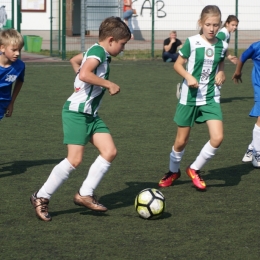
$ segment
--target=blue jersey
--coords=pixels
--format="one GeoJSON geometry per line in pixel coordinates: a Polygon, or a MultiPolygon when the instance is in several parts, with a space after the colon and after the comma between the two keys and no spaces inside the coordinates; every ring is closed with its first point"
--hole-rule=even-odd
{"type": "Polygon", "coordinates": [[[242,53],[241,58],[240,58],[242,63],[244,63],[248,60],[246,59],[252,59],[254,65],[252,71],[252,81],[254,89],[254,97],[255,101],[260,102],[260,41],[259,41],[250,45],[249,48],[242,53]]]}
{"type": "Polygon", "coordinates": [[[10,67],[5,68],[0,66],[0,102],[4,102],[8,106],[11,100],[12,87],[13,83],[17,80],[24,82],[25,66],[24,62],[18,59],[9,66],[10,67]]]}

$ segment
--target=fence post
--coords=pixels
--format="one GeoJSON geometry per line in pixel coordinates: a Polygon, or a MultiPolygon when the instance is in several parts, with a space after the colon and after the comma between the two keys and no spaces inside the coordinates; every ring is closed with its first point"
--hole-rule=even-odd
{"type": "Polygon", "coordinates": [[[62,60],[65,60],[66,58],[66,0],[63,0],[62,5],[62,60]]]}
{"type": "Polygon", "coordinates": [[[151,55],[153,59],[154,57],[154,0],[152,0],[152,26],[151,41],[151,55]]]}
{"type": "Polygon", "coordinates": [[[86,22],[86,17],[85,12],[86,14],[85,8],[86,4],[85,6],[85,0],[81,0],[81,25],[80,23],[81,27],[81,52],[84,52],[85,50],[85,38],[86,22]]]}
{"type": "MultiPolygon", "coordinates": [[[[238,33],[236,29],[235,34],[235,55],[237,58],[238,50],[238,33]]],[[[236,10],[236,15],[238,18],[238,0],[236,0],[236,8],[235,6],[236,10]]]]}

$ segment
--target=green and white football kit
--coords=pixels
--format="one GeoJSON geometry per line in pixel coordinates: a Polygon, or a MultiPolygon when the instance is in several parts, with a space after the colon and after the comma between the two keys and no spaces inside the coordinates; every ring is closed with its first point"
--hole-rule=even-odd
{"type": "Polygon", "coordinates": [[[183,80],[181,88],[181,93],[174,120],[179,126],[192,126],[195,121],[201,123],[211,119],[215,119],[222,120],[222,114],[220,106],[215,104],[220,104],[220,86],[215,85],[215,77],[218,71],[219,63],[223,61],[225,57],[225,53],[229,44],[219,39],[214,45],[209,43],[198,34],[187,39],[182,47],[179,51],[179,54],[185,59],[187,59],[186,69],[199,83],[199,88],[192,88],[188,86],[186,79],[183,80]],[[207,107],[207,116],[204,118],[194,107],[208,105],[213,108],[211,114],[207,107]],[[191,112],[187,110],[194,110],[191,112]],[[190,114],[195,113],[194,116],[190,114]],[[186,105],[186,108],[182,107],[186,105]]]}
{"type": "MultiPolygon", "coordinates": [[[[74,93],[68,98],[63,107],[62,116],[64,136],[64,144],[72,144],[85,145],[90,139],[93,134],[98,132],[109,133],[109,130],[103,121],[99,118],[97,113],[101,103],[102,98],[105,92],[106,88],[84,82],[79,79],[79,72],[74,80],[74,93]]],[[[110,70],[109,65],[111,58],[110,56],[103,47],[96,43],[85,52],[80,68],[88,58],[96,58],[100,63],[94,72],[99,78],[108,79],[110,70]]]]}
{"type": "Polygon", "coordinates": [[[226,52],[228,45],[225,41],[218,40],[216,44],[211,44],[204,40],[199,34],[188,38],[185,42],[183,46],[179,51],[180,54],[183,58],[188,60],[186,64],[186,70],[197,80],[199,84],[199,88],[191,88],[187,85],[187,81],[184,79],[181,92],[180,103],[184,105],[203,105],[214,102],[220,103],[220,95],[219,86],[215,85],[215,77],[218,71],[219,63],[224,60],[226,52]]]}
{"type": "Polygon", "coordinates": [[[224,26],[217,34],[216,36],[217,38],[226,42],[229,44],[230,40],[230,34],[226,28],[224,26]]]}

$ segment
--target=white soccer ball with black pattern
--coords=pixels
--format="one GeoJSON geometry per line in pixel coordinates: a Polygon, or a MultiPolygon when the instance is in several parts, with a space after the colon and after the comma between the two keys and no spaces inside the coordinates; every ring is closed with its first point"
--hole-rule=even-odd
{"type": "Polygon", "coordinates": [[[148,188],[143,190],[136,196],[135,201],[135,208],[140,217],[146,219],[156,219],[162,216],[163,213],[165,209],[165,198],[163,194],[158,190],[154,188],[148,188]]]}

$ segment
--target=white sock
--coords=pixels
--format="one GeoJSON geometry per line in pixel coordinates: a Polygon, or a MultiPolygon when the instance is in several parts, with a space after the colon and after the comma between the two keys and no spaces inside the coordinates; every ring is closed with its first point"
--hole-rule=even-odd
{"type": "Polygon", "coordinates": [[[66,158],[54,167],[52,171],[47,180],[39,191],[38,190],[37,196],[38,198],[42,197],[45,198],[50,199],[51,197],[57,189],[61,186],[64,181],[68,179],[70,173],[75,169],[66,158]]]}
{"type": "Polygon", "coordinates": [[[184,153],[184,150],[180,152],[176,152],[173,146],[172,151],[170,154],[169,170],[172,172],[178,172],[180,166],[180,162],[184,153]]]}
{"type": "Polygon", "coordinates": [[[208,141],[204,146],[195,161],[191,164],[190,168],[197,170],[199,170],[215,155],[218,149],[219,148],[215,148],[210,145],[210,141],[208,141]]]}
{"type": "Polygon", "coordinates": [[[248,148],[249,150],[253,150],[254,148],[253,143],[253,139],[252,141],[248,146],[248,148]]]}
{"type": "Polygon", "coordinates": [[[252,141],[254,149],[254,153],[259,153],[260,151],[260,127],[255,124],[253,131],[253,141],[252,141]]]}
{"type": "Polygon", "coordinates": [[[99,155],[91,166],[89,170],[88,174],[81,187],[79,191],[80,195],[83,196],[89,196],[87,195],[93,196],[93,194],[94,190],[95,190],[105,174],[109,169],[111,165],[111,163],[107,161],[100,155],[99,155]]]}

